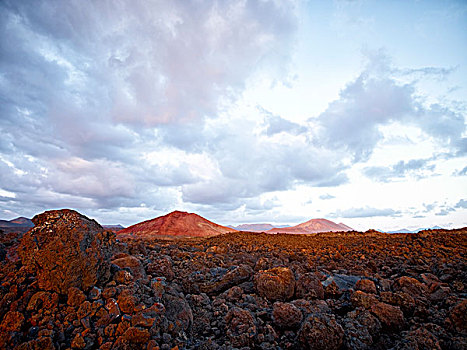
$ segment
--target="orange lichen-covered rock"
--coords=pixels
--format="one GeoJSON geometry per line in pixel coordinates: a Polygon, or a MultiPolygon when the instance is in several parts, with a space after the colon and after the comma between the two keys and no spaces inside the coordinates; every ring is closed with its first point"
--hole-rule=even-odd
{"type": "Polygon", "coordinates": [[[357,280],[355,287],[356,290],[359,290],[368,293],[376,294],[377,292],[377,290],[374,282],[368,279],[362,279],[358,281],[357,280]]]}
{"type": "Polygon", "coordinates": [[[227,329],[227,334],[233,346],[238,347],[242,347],[252,345],[254,337],[257,331],[253,317],[249,311],[236,307],[235,307],[230,310],[225,317],[225,321],[227,329]]]}
{"type": "Polygon", "coordinates": [[[259,271],[254,277],[254,281],[258,294],[270,300],[288,300],[294,295],[295,283],[293,272],[288,267],[277,267],[272,269],[259,271]]]}
{"type": "Polygon", "coordinates": [[[397,330],[402,328],[405,322],[403,314],[399,307],[393,306],[382,302],[378,302],[371,307],[371,312],[376,315],[376,316],[381,322],[384,327],[388,330],[397,330]]]}
{"type": "Polygon", "coordinates": [[[136,279],[145,278],[146,274],[143,266],[140,260],[137,258],[131,255],[125,255],[127,256],[120,257],[116,259],[112,260],[112,263],[118,266],[123,269],[128,269],[132,272],[131,273],[136,279]]]}
{"type": "Polygon", "coordinates": [[[334,317],[326,314],[313,314],[306,319],[301,328],[298,337],[303,349],[316,350],[337,349],[342,348],[344,336],[344,331],[340,325],[336,321],[334,317]]]}
{"type": "Polygon", "coordinates": [[[428,289],[426,285],[420,282],[414,278],[406,276],[402,276],[395,281],[393,285],[393,289],[396,291],[400,291],[405,292],[415,297],[423,295],[427,293],[428,289]]]}
{"type": "Polygon", "coordinates": [[[115,238],[115,234],[105,230],[96,222],[75,211],[66,209],[49,211],[37,215],[32,219],[35,226],[23,236],[18,251],[23,264],[32,272],[37,274],[40,289],[55,291],[62,294],[67,294],[69,287],[76,287],[84,290],[94,285],[101,279],[108,277],[109,269],[109,260],[115,238]]]}
{"type": "Polygon", "coordinates": [[[274,324],[281,328],[298,328],[303,318],[302,312],[295,305],[288,303],[276,302],[273,307],[273,313],[272,313],[274,324]]]}

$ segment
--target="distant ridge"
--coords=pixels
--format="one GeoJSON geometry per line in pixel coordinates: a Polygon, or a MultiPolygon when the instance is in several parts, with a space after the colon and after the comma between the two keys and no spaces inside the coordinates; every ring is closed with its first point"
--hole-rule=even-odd
{"type": "Polygon", "coordinates": [[[295,226],[282,228],[274,228],[266,232],[269,233],[287,233],[304,234],[326,232],[331,232],[352,231],[353,229],[346,225],[341,223],[339,224],[333,222],[329,220],[320,218],[321,219],[312,219],[303,223],[299,224],[295,226]]]}
{"type": "Polygon", "coordinates": [[[175,236],[200,237],[211,236],[236,231],[235,229],[219,225],[208,220],[196,214],[179,211],[175,211],[163,216],[162,216],[136,224],[117,232],[117,236],[131,236],[140,237],[163,236],[175,236]]]}
{"type": "Polygon", "coordinates": [[[33,222],[29,219],[24,217],[20,217],[10,220],[0,220],[0,227],[9,228],[29,228],[34,226],[33,222]]]}
{"type": "Polygon", "coordinates": [[[117,232],[125,228],[122,225],[118,224],[116,225],[102,225],[102,227],[108,230],[115,232],[117,232]]]}
{"type": "Polygon", "coordinates": [[[442,230],[443,228],[439,226],[433,226],[435,227],[427,228],[420,228],[412,230],[404,229],[406,228],[392,231],[382,231],[380,232],[393,233],[417,233],[421,231],[428,230],[442,230]]]}
{"type": "Polygon", "coordinates": [[[236,226],[231,226],[237,230],[241,231],[258,232],[265,232],[274,228],[275,228],[272,224],[264,223],[260,223],[256,224],[243,224],[236,226]]]}

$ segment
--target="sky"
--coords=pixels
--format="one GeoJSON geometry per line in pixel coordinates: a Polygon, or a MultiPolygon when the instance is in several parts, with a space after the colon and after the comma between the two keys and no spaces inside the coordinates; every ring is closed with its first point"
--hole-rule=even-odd
{"type": "Polygon", "coordinates": [[[439,226],[449,228],[467,226],[467,5],[466,1],[432,0],[240,1],[41,0],[35,1],[3,0],[0,5],[0,219],[34,215],[49,209],[72,208],[105,224],[129,225],[177,210],[192,211],[222,225],[249,223],[296,224],[314,218],[326,218],[362,230],[373,228],[385,230],[439,226]]]}

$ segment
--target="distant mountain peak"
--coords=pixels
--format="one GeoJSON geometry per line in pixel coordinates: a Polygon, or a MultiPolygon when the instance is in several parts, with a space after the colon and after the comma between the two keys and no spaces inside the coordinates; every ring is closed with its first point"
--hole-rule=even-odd
{"type": "Polygon", "coordinates": [[[299,234],[302,233],[306,234],[308,233],[331,232],[352,231],[353,229],[346,225],[341,223],[339,224],[333,222],[327,219],[321,218],[312,219],[302,223],[295,226],[284,228],[275,228],[267,231],[273,233],[295,233],[299,234]]]}
{"type": "Polygon", "coordinates": [[[208,220],[196,214],[177,210],[168,214],[133,225],[125,229],[119,231],[117,235],[145,236],[143,237],[154,236],[196,236],[200,237],[217,235],[237,230],[222,226],[208,220]]]}

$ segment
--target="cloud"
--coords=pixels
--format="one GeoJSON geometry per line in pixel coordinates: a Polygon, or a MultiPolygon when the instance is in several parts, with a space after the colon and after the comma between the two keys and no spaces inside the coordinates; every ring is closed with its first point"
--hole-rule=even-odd
{"type": "MultiPolygon", "coordinates": [[[[368,160],[377,144],[383,140],[383,135],[378,127],[396,122],[417,127],[429,137],[448,149],[451,157],[462,156],[467,150],[467,142],[464,134],[466,129],[464,114],[453,108],[434,103],[427,106],[423,97],[417,94],[416,81],[400,82],[397,69],[393,68],[387,55],[383,52],[369,53],[369,61],[365,70],[353,81],[348,84],[340,93],[338,99],[329,104],[328,108],[316,118],[312,118],[308,121],[315,125],[314,139],[317,144],[325,145],[330,148],[345,150],[351,162],[364,162],[368,160]]],[[[447,70],[442,73],[449,74],[451,70],[447,70]]]]}
{"type": "Polygon", "coordinates": [[[323,194],[325,195],[321,195],[319,198],[323,200],[326,200],[335,198],[335,196],[328,194],[323,194]]]}
{"type": "Polygon", "coordinates": [[[343,210],[338,210],[330,215],[333,217],[354,218],[374,217],[385,216],[395,216],[400,214],[400,212],[389,208],[382,209],[367,207],[361,208],[351,208],[343,210]]]}
{"type": "Polygon", "coordinates": [[[467,166],[466,166],[462,169],[458,170],[453,173],[453,176],[463,176],[467,175],[467,166]]]}
{"type": "Polygon", "coordinates": [[[208,175],[195,163],[216,158],[203,156],[206,152],[215,150],[216,136],[205,130],[206,118],[215,118],[224,110],[226,104],[235,102],[244,90],[245,81],[259,69],[266,69],[275,80],[285,78],[296,27],[296,4],[292,2],[238,2],[234,3],[202,1],[195,5],[184,1],[165,3],[150,1],[120,1],[109,6],[104,2],[65,2],[51,0],[37,2],[5,1],[0,4],[1,17],[0,24],[0,111],[2,188],[18,194],[7,205],[19,207],[24,199],[23,194],[28,194],[35,208],[70,206],[78,208],[137,208],[143,202],[152,208],[178,204],[181,186],[203,182],[208,175]],[[145,156],[163,148],[176,162],[159,159],[150,162],[145,156]]]}
{"type": "Polygon", "coordinates": [[[399,179],[405,179],[409,174],[417,178],[421,178],[426,176],[427,172],[431,172],[435,169],[435,165],[430,163],[433,159],[411,159],[413,160],[405,161],[401,160],[399,162],[388,167],[383,166],[379,166],[365,167],[362,172],[368,177],[381,182],[388,182],[393,181],[399,179]]]}
{"type": "Polygon", "coordinates": [[[281,117],[282,116],[275,115],[269,112],[262,108],[259,108],[261,112],[265,115],[265,123],[267,127],[266,130],[266,135],[271,136],[284,132],[292,134],[297,135],[307,132],[307,128],[304,126],[297,123],[292,122],[281,117]]]}

